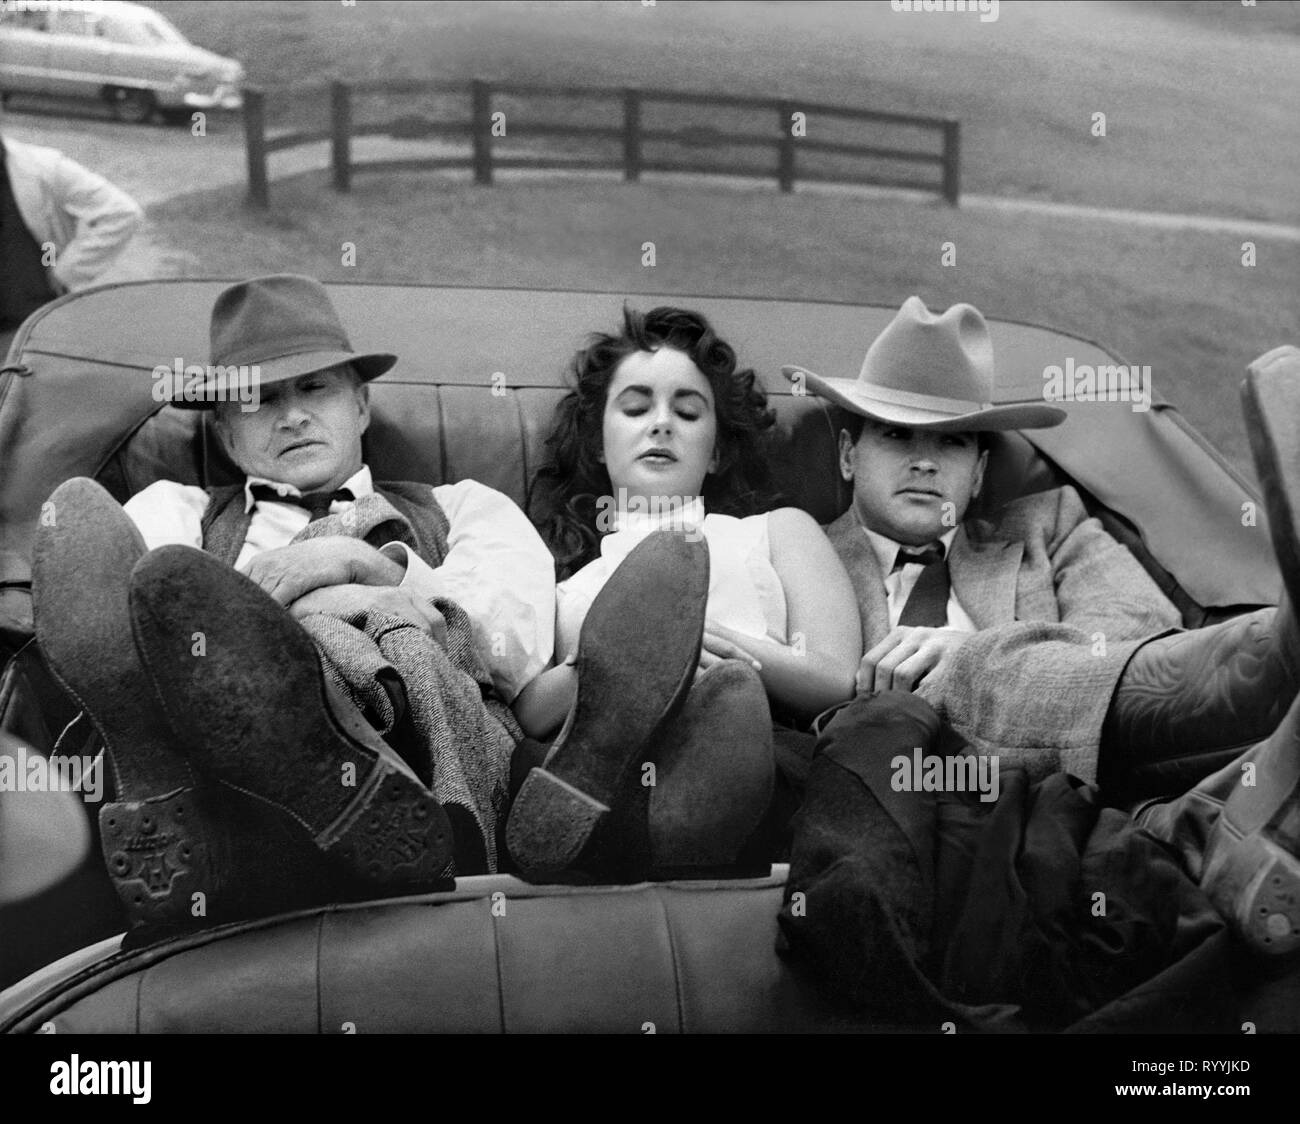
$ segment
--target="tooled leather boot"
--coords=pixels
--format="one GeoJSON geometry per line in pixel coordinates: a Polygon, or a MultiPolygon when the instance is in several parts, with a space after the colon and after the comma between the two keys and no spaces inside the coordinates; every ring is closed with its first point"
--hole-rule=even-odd
{"type": "MultiPolygon", "coordinates": [[[[1300,762],[1300,703],[1291,702],[1283,720],[1270,737],[1175,801],[1142,809],[1136,817],[1141,826],[1177,847],[1211,899],[1245,941],[1261,953],[1279,955],[1300,950],[1300,762]]],[[[1243,409],[1256,466],[1262,484],[1272,540],[1285,583],[1282,632],[1294,628],[1294,616],[1284,603],[1295,605],[1300,594],[1300,351],[1286,346],[1267,353],[1252,364],[1243,388],[1243,409]]]]}
{"type": "Polygon", "coordinates": [[[1252,362],[1242,389],[1243,413],[1264,498],[1274,550],[1286,584],[1277,610],[1263,609],[1216,626],[1152,640],[1135,652],[1121,678],[1107,716],[1106,743],[1121,756],[1132,746],[1143,762],[1193,756],[1214,749],[1246,748],[1268,737],[1290,709],[1300,683],[1300,629],[1295,612],[1300,602],[1300,538],[1296,531],[1300,498],[1300,349],[1281,346],[1252,362]]]}
{"type": "Polygon", "coordinates": [[[1143,764],[1178,758],[1190,758],[1215,750],[1243,749],[1267,737],[1278,726],[1300,689],[1300,632],[1294,612],[1284,594],[1278,609],[1262,609],[1216,625],[1153,639],[1137,649],[1122,674],[1107,717],[1107,749],[1128,758],[1130,746],[1143,764]]]}
{"type": "Polygon", "coordinates": [[[106,491],[90,479],[75,478],[57,488],[44,509],[34,549],[33,596],[36,638],[51,672],[94,724],[103,746],[114,797],[99,810],[101,846],[108,873],[123,904],[134,940],[155,938],[177,928],[196,927],[292,908],[324,894],[324,868],[307,843],[275,810],[257,807],[239,793],[222,791],[200,778],[175,750],[175,736],[160,707],[133,643],[128,604],[128,577],[146,547],[135,526],[106,491]]]}

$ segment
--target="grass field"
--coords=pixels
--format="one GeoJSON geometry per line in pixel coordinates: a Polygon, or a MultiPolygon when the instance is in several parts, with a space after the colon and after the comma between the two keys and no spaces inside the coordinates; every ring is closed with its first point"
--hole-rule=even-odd
{"type": "Polygon", "coordinates": [[[403,0],[365,0],[350,8],[336,2],[203,2],[168,0],[156,4],[198,43],[242,59],[253,82],[272,87],[347,78],[421,77],[460,81],[479,76],[520,82],[659,87],[781,97],[961,118],[963,129],[963,182],[966,191],[1039,197],[1098,205],[1295,221],[1300,215],[1300,68],[1296,64],[1300,9],[1290,0],[1244,8],[1235,0],[1200,5],[1003,1],[997,22],[981,23],[977,15],[895,13],[888,3],[656,3],[414,3],[403,0]],[[1091,136],[1092,113],[1107,113],[1107,138],[1091,136]]]}

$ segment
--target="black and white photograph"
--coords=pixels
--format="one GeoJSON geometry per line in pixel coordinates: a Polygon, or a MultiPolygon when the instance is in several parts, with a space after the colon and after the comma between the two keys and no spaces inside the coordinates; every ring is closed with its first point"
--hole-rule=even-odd
{"type": "Polygon", "coordinates": [[[558,0],[0,0],[0,1032],[36,1039],[18,1091],[35,1099],[180,1104],[181,1035],[223,1035],[213,1054],[267,1066],[255,1036],[431,1035],[859,1035],[899,1073],[1010,1034],[1054,1057],[1063,1033],[1090,1036],[1107,1060],[1068,1074],[1095,1103],[1256,1097],[1287,1074],[1255,1051],[1300,1029],[1300,21],[1295,0],[558,0]]]}

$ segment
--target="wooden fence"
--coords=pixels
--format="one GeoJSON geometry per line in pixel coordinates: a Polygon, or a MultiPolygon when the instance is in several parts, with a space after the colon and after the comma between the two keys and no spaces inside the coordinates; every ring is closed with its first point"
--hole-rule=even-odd
{"type": "Polygon", "coordinates": [[[466,85],[415,80],[333,83],[328,88],[331,127],[267,136],[267,91],[245,90],[244,109],[250,204],[260,208],[269,207],[268,155],[329,140],[334,189],[347,193],[356,171],[472,168],[475,183],[491,184],[498,169],[620,170],[627,182],[636,182],[645,171],[774,178],[782,192],[791,192],[797,181],[873,185],[938,191],[952,205],[958,204],[960,177],[960,123],[956,120],[782,100],[652,90],[493,84],[475,79],[468,84],[470,115],[467,120],[435,121],[410,113],[358,128],[352,121],[356,97],[379,95],[385,98],[467,93],[466,85]],[[498,96],[622,101],[618,124],[604,127],[569,123],[512,125],[508,139],[619,142],[619,157],[558,155],[542,152],[511,156],[494,151],[494,98],[498,96]],[[940,140],[940,150],[848,143],[817,138],[818,125],[833,121],[903,127],[940,140]],[[404,140],[445,138],[466,143],[462,151],[446,156],[358,161],[352,157],[352,140],[374,134],[404,140]],[[942,178],[918,181],[867,169],[851,174],[798,169],[798,155],[802,152],[939,167],[942,178]],[[772,132],[725,132],[699,119],[729,108],[771,112],[772,132]],[[760,170],[739,168],[729,162],[708,159],[710,150],[740,147],[775,149],[774,166],[760,170]],[[647,128],[643,122],[647,107],[663,103],[695,108],[698,117],[680,129],[647,128]],[[657,141],[704,152],[703,159],[651,159],[645,155],[646,146],[657,141]]]}

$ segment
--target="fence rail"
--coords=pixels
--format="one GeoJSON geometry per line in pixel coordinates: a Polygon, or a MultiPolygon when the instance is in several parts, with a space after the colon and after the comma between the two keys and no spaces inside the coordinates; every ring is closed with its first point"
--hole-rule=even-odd
{"type": "Polygon", "coordinates": [[[245,90],[244,115],[250,204],[263,209],[269,206],[268,156],[328,140],[331,153],[332,182],[336,191],[349,192],[354,171],[470,168],[476,184],[492,184],[496,169],[620,170],[627,182],[637,182],[644,172],[678,172],[774,179],[782,192],[792,192],[797,181],[914,188],[939,192],[951,205],[958,205],[960,190],[960,122],[951,119],[775,99],[644,89],[492,84],[478,79],[467,84],[400,79],[329,84],[328,89],[329,127],[300,130],[272,136],[267,129],[268,91],[245,90]],[[531,123],[511,125],[504,138],[495,132],[494,99],[530,97],[613,102],[618,124],[531,123]],[[436,121],[408,111],[383,122],[355,125],[353,109],[359,97],[429,96],[436,94],[469,95],[469,118],[436,121]],[[646,127],[646,107],[658,105],[771,112],[773,132],[729,132],[696,117],[677,128],[646,127]],[[830,121],[901,127],[938,137],[940,150],[826,140],[807,134],[830,121]],[[465,150],[452,155],[356,159],[351,151],[354,138],[383,135],[398,140],[438,138],[464,142],[465,150]],[[849,173],[799,167],[799,152],[938,167],[940,180],[910,180],[892,171],[866,168],[849,173]],[[498,151],[502,139],[512,144],[522,139],[618,143],[618,155],[537,152],[525,155],[498,151]],[[722,159],[701,159],[700,149],[770,148],[776,157],[771,168],[743,168],[722,159]],[[647,158],[645,147],[670,144],[687,150],[688,158],[647,158]],[[796,132],[796,115],[800,115],[804,131],[796,132]]]}

